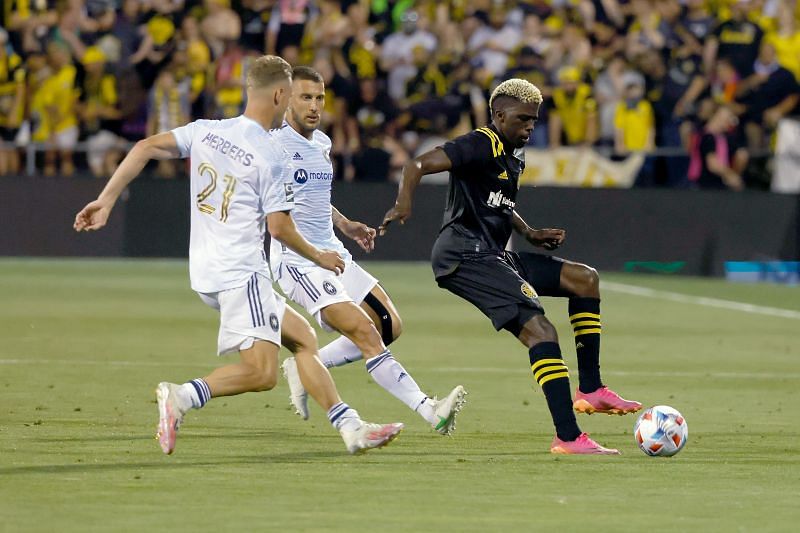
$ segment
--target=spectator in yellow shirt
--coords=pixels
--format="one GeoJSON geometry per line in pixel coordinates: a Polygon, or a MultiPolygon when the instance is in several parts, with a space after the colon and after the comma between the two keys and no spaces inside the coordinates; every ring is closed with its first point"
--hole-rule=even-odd
{"type": "Polygon", "coordinates": [[[76,67],[72,64],[70,51],[61,43],[51,42],[48,46],[47,51],[48,61],[54,74],[46,80],[42,89],[44,93],[44,104],[50,136],[48,140],[57,150],[48,149],[45,158],[45,175],[51,176],[56,174],[56,155],[60,160],[60,174],[64,176],[70,176],[74,174],[73,152],[79,136],[78,120],[76,112],[76,94],[75,85],[76,67]]]}
{"type": "Polygon", "coordinates": [[[22,58],[7,45],[8,33],[0,27],[0,175],[19,173],[19,157],[14,142],[23,118],[25,97],[25,79],[26,73],[22,58]]]}
{"type": "Polygon", "coordinates": [[[576,67],[563,67],[558,74],[559,86],[553,90],[553,100],[554,108],[551,114],[548,126],[550,146],[557,147],[563,145],[586,145],[590,146],[595,143],[598,137],[597,112],[597,104],[592,95],[591,86],[581,82],[581,71],[576,67]]]}
{"type": "MultiPolygon", "coordinates": [[[[617,104],[614,121],[615,131],[615,151],[619,154],[624,155],[633,152],[652,151],[655,144],[655,133],[654,112],[650,102],[644,98],[645,90],[644,78],[637,72],[628,72],[623,76],[624,88],[624,99],[617,104]]],[[[637,179],[637,185],[654,185],[654,159],[650,157],[645,157],[637,179]]]]}
{"type": "Polygon", "coordinates": [[[638,151],[649,151],[653,149],[655,138],[654,113],[650,102],[644,99],[644,81],[639,74],[629,73],[624,78],[625,83],[624,100],[617,104],[614,121],[615,129],[615,152],[622,154],[638,151]]]}

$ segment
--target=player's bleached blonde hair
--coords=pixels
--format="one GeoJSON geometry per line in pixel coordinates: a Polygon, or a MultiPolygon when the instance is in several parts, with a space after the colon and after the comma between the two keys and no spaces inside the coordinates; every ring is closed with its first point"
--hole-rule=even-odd
{"type": "Polygon", "coordinates": [[[264,55],[253,61],[248,70],[247,77],[247,87],[255,89],[266,87],[278,82],[286,80],[291,82],[292,76],[292,67],[285,60],[278,56],[270,55],[264,55]]]}
{"type": "Polygon", "coordinates": [[[524,103],[533,103],[542,104],[543,98],[540,89],[526,80],[518,78],[513,78],[503,82],[495,88],[490,97],[489,104],[490,110],[493,110],[493,103],[496,98],[500,96],[507,96],[518,100],[524,103]]]}

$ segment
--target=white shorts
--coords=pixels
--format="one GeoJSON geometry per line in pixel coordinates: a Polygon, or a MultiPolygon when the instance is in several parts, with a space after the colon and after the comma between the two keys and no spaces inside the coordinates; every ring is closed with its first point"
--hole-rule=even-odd
{"type": "Polygon", "coordinates": [[[124,141],[112,132],[105,130],[101,130],[86,139],[87,147],[87,159],[91,169],[99,168],[102,166],[105,156],[108,151],[119,147],[124,141]]]}
{"type": "Polygon", "coordinates": [[[332,304],[351,301],[359,305],[379,281],[352,260],[346,264],[343,274],[338,276],[334,273],[320,267],[292,267],[282,264],[278,272],[278,283],[282,291],[294,302],[306,309],[326,331],[332,331],[331,327],[326,324],[322,318],[321,310],[332,304]]]}
{"type": "Polygon", "coordinates": [[[56,147],[60,150],[68,151],[74,149],[78,141],[79,135],[79,130],[77,126],[72,126],[60,132],[55,133],[53,137],[53,141],[56,147]]]}
{"type": "Polygon", "coordinates": [[[213,293],[198,293],[202,301],[211,307],[220,311],[220,326],[218,338],[218,355],[244,350],[252,347],[255,340],[265,340],[280,346],[281,342],[281,333],[280,326],[286,306],[285,299],[273,291],[270,279],[260,274],[254,274],[245,286],[213,293]]]}

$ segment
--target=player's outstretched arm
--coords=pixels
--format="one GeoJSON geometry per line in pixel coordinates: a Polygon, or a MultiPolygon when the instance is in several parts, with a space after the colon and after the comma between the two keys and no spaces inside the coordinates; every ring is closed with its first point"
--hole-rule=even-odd
{"type": "Polygon", "coordinates": [[[449,170],[452,168],[452,162],[442,148],[436,148],[411,160],[404,165],[397,198],[395,206],[388,211],[384,217],[383,223],[379,227],[379,235],[384,235],[389,224],[397,220],[402,225],[411,215],[412,200],[414,193],[423,176],[449,170]]]}
{"type": "Polygon", "coordinates": [[[340,275],[344,270],[345,264],[338,252],[331,250],[320,250],[307,241],[298,231],[291,216],[288,211],[278,211],[267,214],[267,222],[270,235],[300,255],[321,267],[340,275]]]}
{"type": "Polygon", "coordinates": [[[540,229],[531,228],[515,210],[513,213],[513,227],[516,233],[521,235],[530,243],[535,246],[544,248],[548,250],[553,250],[559,247],[565,239],[566,234],[565,230],[552,228],[540,229]]]}
{"type": "Polygon", "coordinates": [[[371,252],[374,248],[374,239],[376,235],[376,230],[363,223],[357,221],[353,221],[344,216],[335,206],[331,205],[332,213],[332,222],[342,233],[353,240],[367,253],[371,252]]]}
{"type": "Polygon", "coordinates": [[[122,161],[97,199],[89,203],[76,215],[73,227],[77,231],[83,231],[98,230],[104,226],[117,199],[130,182],[136,178],[147,163],[152,159],[171,159],[180,157],[175,137],[170,131],[149,137],[136,143],[132,149],[122,161]]]}

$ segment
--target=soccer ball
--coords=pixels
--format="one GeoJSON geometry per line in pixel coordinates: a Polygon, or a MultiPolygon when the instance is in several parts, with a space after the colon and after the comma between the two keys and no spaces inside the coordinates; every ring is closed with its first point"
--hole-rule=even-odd
{"type": "Polygon", "coordinates": [[[647,409],[639,417],[634,426],[634,437],[640,449],[649,456],[672,456],[678,453],[684,446],[688,438],[688,427],[686,421],[680,412],[669,406],[659,405],[647,409]]]}

